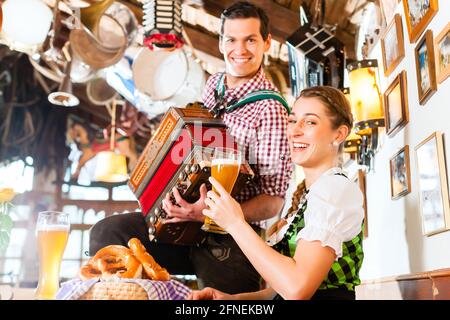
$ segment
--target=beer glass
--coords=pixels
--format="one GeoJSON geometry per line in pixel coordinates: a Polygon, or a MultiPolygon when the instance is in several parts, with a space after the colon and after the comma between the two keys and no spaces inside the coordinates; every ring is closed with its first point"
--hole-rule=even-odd
{"type": "MultiPolygon", "coordinates": [[[[239,150],[228,148],[215,148],[211,166],[211,176],[221,184],[228,193],[231,193],[240,171],[240,166],[242,162],[241,154],[239,150]]],[[[216,224],[213,220],[206,216],[202,229],[203,231],[222,234],[226,234],[227,232],[216,224]]],[[[214,187],[212,191],[216,191],[214,187]]]]}
{"type": "Polygon", "coordinates": [[[51,211],[39,212],[36,229],[38,243],[39,265],[39,274],[38,287],[35,296],[36,299],[55,299],[59,286],[59,277],[61,261],[68,239],[70,228],[69,215],[66,213],[51,211]]]}

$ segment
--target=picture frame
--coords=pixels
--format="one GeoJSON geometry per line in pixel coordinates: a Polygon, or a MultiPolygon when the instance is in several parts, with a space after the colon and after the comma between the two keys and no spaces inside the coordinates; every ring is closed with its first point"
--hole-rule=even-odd
{"type": "Polygon", "coordinates": [[[449,77],[450,73],[450,21],[438,35],[435,40],[435,51],[436,57],[435,55],[436,69],[437,79],[438,83],[442,83],[446,79],[449,77]]]}
{"type": "Polygon", "coordinates": [[[442,132],[436,131],[415,147],[419,193],[420,208],[422,220],[423,235],[430,236],[450,229],[450,209],[444,150],[443,137],[442,132]]]}
{"type": "Polygon", "coordinates": [[[438,0],[402,0],[404,8],[406,22],[409,38],[410,43],[414,43],[421,35],[426,28],[429,23],[438,11],[438,0]]]}
{"type": "Polygon", "coordinates": [[[409,147],[410,146],[406,145],[390,158],[390,171],[391,193],[391,199],[396,200],[406,195],[411,192],[410,155],[409,151],[409,147]]]}
{"type": "Polygon", "coordinates": [[[391,137],[392,137],[405,126],[409,121],[408,103],[407,86],[407,82],[406,71],[402,70],[396,77],[389,86],[383,95],[385,112],[384,111],[385,116],[386,134],[391,137]]]}
{"type": "Polygon", "coordinates": [[[401,15],[396,13],[392,20],[386,29],[382,38],[381,39],[382,56],[385,76],[389,76],[392,72],[398,65],[405,56],[404,41],[402,24],[401,15]]]}
{"type": "Polygon", "coordinates": [[[435,70],[435,58],[434,49],[433,34],[431,30],[427,30],[423,37],[415,48],[416,71],[417,79],[419,102],[422,105],[424,105],[437,89],[436,75],[435,70]]]}
{"type": "Polygon", "coordinates": [[[385,24],[386,25],[391,21],[395,14],[396,8],[398,4],[402,0],[380,0],[380,5],[385,24]]]}
{"type": "Polygon", "coordinates": [[[353,181],[357,184],[363,196],[363,206],[364,214],[363,235],[363,239],[365,239],[369,236],[368,221],[367,207],[366,186],[366,174],[364,170],[360,169],[358,169],[354,177],[353,176],[353,181]]]}

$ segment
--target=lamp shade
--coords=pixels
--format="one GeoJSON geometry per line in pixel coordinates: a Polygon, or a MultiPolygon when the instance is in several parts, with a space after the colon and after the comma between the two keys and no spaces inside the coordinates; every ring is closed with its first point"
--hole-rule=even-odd
{"type": "Polygon", "coordinates": [[[128,179],[127,170],[126,158],[124,155],[115,153],[114,151],[102,151],[97,154],[97,163],[95,171],[95,180],[103,182],[116,183],[125,181],[128,179]]]}
{"type": "Polygon", "coordinates": [[[355,119],[355,129],[366,129],[380,126],[384,116],[380,91],[378,83],[378,69],[377,60],[365,60],[352,63],[347,66],[349,72],[350,92],[350,99],[352,108],[352,112],[355,119]]]}
{"type": "Polygon", "coordinates": [[[8,45],[11,49],[29,54],[34,53],[37,49],[45,40],[49,32],[53,17],[52,11],[46,4],[39,0],[5,0],[2,5],[2,15],[0,39],[2,43],[8,45]]]}

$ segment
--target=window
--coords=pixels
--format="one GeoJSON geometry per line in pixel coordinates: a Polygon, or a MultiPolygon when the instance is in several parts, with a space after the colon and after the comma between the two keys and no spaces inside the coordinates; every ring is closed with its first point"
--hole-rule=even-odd
{"type": "Polygon", "coordinates": [[[135,197],[126,185],[116,186],[101,185],[97,187],[84,186],[65,183],[61,186],[62,199],[55,199],[56,192],[51,192],[40,190],[41,185],[35,185],[33,190],[34,171],[32,158],[28,158],[24,161],[20,160],[6,164],[0,164],[0,187],[12,187],[18,194],[14,200],[15,206],[11,208],[10,214],[14,222],[10,243],[6,251],[0,254],[0,283],[17,284],[22,287],[37,287],[39,264],[36,242],[35,228],[38,211],[56,209],[56,203],[61,202],[60,210],[70,214],[71,230],[63,258],[60,276],[62,281],[76,277],[80,266],[88,261],[89,239],[89,230],[95,223],[109,215],[138,209],[138,205],[135,197]]]}
{"type": "MultiPolygon", "coordinates": [[[[0,283],[14,283],[22,270],[25,249],[29,235],[28,230],[28,222],[31,218],[30,213],[30,207],[27,205],[17,205],[10,210],[10,215],[14,223],[13,229],[11,230],[10,243],[6,251],[0,254],[0,283]]],[[[28,157],[24,160],[19,160],[4,164],[0,164],[0,187],[6,187],[13,188],[16,193],[23,193],[32,190],[34,171],[32,157],[28,157]]]]}

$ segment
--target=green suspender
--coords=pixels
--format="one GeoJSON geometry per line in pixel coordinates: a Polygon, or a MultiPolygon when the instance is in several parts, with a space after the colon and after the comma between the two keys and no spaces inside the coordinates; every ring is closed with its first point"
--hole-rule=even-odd
{"type": "MultiPolygon", "coordinates": [[[[246,104],[261,100],[268,99],[273,99],[279,101],[285,108],[289,115],[291,110],[288,104],[284,98],[277,92],[273,90],[257,90],[247,94],[238,101],[229,105],[225,106],[225,112],[230,112],[246,104]]],[[[216,91],[216,98],[218,98],[222,101],[225,94],[225,87],[224,82],[225,78],[223,73],[217,84],[216,91]]]]}

